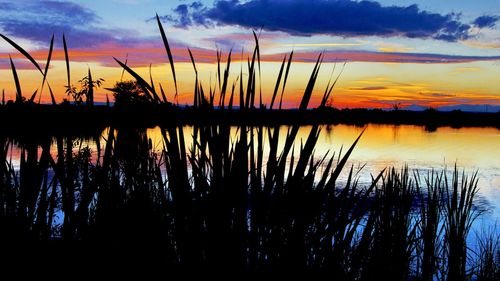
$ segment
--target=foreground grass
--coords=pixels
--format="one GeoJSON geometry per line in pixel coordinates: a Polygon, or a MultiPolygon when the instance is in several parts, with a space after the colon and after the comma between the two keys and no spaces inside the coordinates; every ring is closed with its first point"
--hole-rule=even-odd
{"type": "MultiPolygon", "coordinates": [[[[477,190],[477,177],[458,173],[457,168],[449,178],[445,170],[424,176],[392,168],[379,172],[368,186],[360,186],[352,168],[345,165],[361,136],[341,155],[315,157],[314,152],[321,129],[319,123],[313,123],[307,138],[296,148],[299,123],[292,124],[286,135],[280,135],[280,123],[265,125],[251,122],[248,117],[238,125],[238,133],[233,137],[229,122],[218,124],[194,122],[193,136],[185,136],[183,128],[176,123],[162,124],[163,149],[155,149],[143,126],[124,122],[113,124],[107,130],[101,145],[100,130],[88,130],[87,138],[97,142],[95,151],[85,145],[84,139],[66,131],[34,136],[0,137],[0,245],[3,249],[2,266],[17,264],[25,268],[41,265],[40,270],[52,270],[56,264],[77,268],[78,272],[100,267],[125,271],[138,266],[150,271],[266,273],[322,272],[330,274],[339,280],[467,280],[476,277],[485,279],[498,277],[498,242],[487,238],[482,245],[485,254],[472,260],[466,242],[473,222],[480,214],[474,203],[477,190]],[[340,180],[341,173],[347,173],[347,180],[340,180]],[[193,145],[186,146],[188,137],[193,145]]],[[[264,105],[256,78],[260,75],[260,55],[258,36],[254,34],[256,43],[252,58],[248,60],[248,75],[245,81],[241,72],[238,81],[228,82],[231,58],[229,53],[223,75],[217,74],[218,87],[205,92],[198,79],[195,61],[191,55],[196,78],[192,108],[204,112],[216,109],[241,112],[280,110],[293,53],[284,58],[269,108],[264,105]]],[[[134,78],[148,106],[174,106],[167,101],[163,89],[158,90],[126,65],[116,61],[134,78]]],[[[306,115],[322,61],[319,54],[297,111],[306,115]]],[[[73,91],[86,94],[87,109],[93,107],[93,81],[89,72],[86,92],[73,91]]],[[[8,42],[19,50],[39,69],[45,80],[50,62],[50,52],[45,71],[21,48],[7,38],[8,42]]],[[[13,62],[12,68],[17,90],[16,106],[26,106],[13,62]]],[[[175,82],[175,69],[167,39],[158,19],[160,30],[175,82]]],[[[337,79],[328,82],[319,107],[324,110],[337,79]]],[[[68,52],[64,41],[68,78],[68,89],[72,89],[70,82],[68,52]]],[[[218,69],[221,69],[221,54],[218,53],[218,69]]],[[[36,92],[27,103],[35,101],[36,92]]]]}
{"type": "MultiPolygon", "coordinates": [[[[297,152],[294,147],[297,127],[291,127],[287,135],[281,137],[276,127],[239,127],[237,135],[231,135],[229,126],[215,126],[194,127],[191,146],[187,147],[183,127],[162,127],[164,149],[155,150],[144,129],[124,128],[110,128],[99,150],[93,152],[82,139],[58,136],[41,143],[33,143],[3,139],[0,154],[0,222],[1,226],[0,243],[4,250],[9,248],[36,256],[41,254],[64,253],[85,267],[92,267],[92,261],[108,257],[107,263],[123,268],[126,261],[179,271],[195,269],[254,273],[299,272],[322,272],[331,274],[339,280],[436,280],[469,280],[474,277],[492,280],[498,276],[498,241],[492,238],[480,239],[482,250],[477,258],[468,248],[466,241],[474,221],[481,213],[474,202],[477,191],[477,177],[458,173],[434,172],[424,176],[403,169],[399,171],[392,168],[379,172],[369,186],[360,186],[352,168],[344,166],[358,140],[342,155],[318,158],[312,154],[320,128],[313,126],[308,137],[297,152]],[[20,149],[19,159],[9,155],[16,146],[20,149]],[[340,173],[348,173],[344,180],[339,179],[340,173]],[[277,146],[280,138],[284,140],[285,146],[277,146]],[[90,261],[83,258],[89,254],[90,261]]],[[[43,263],[43,260],[31,260],[29,264],[43,263]]]]}

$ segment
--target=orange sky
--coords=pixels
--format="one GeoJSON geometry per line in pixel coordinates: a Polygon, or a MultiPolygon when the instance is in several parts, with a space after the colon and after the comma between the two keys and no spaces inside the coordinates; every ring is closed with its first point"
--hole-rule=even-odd
{"type": "MultiPolygon", "coordinates": [[[[348,62],[333,92],[333,104],[337,107],[390,107],[394,104],[408,105],[413,104],[436,107],[444,105],[463,104],[485,104],[500,105],[498,85],[495,81],[500,74],[500,69],[495,61],[469,61],[462,59],[452,63],[401,63],[373,61],[373,56],[380,60],[382,55],[347,53],[347,57],[356,55],[360,61],[348,62]]],[[[129,61],[134,62],[134,57],[142,57],[146,55],[167,59],[162,49],[150,48],[146,49],[126,49],[121,51],[101,49],[97,51],[75,50],[70,51],[72,84],[77,84],[78,80],[86,75],[90,66],[94,77],[106,79],[102,87],[96,91],[96,101],[106,101],[106,94],[111,94],[103,88],[113,86],[116,81],[120,80],[122,70],[119,65],[108,60],[117,54],[129,54],[129,61]]],[[[314,64],[306,61],[318,55],[309,53],[298,54],[292,64],[285,94],[284,106],[297,107],[314,64]]],[[[193,85],[195,76],[191,63],[186,60],[183,49],[173,49],[179,88],[179,102],[188,104],[192,102],[193,85]]],[[[24,95],[28,97],[41,86],[42,76],[19,54],[14,52],[10,53],[16,63],[24,95]]],[[[47,77],[56,95],[56,100],[61,102],[65,98],[66,72],[63,52],[57,49],[53,54],[53,60],[47,77]]],[[[284,55],[264,55],[262,65],[262,87],[264,103],[269,104],[281,63],[276,61],[284,55]]],[[[204,87],[207,91],[211,81],[214,88],[217,67],[214,61],[214,52],[198,49],[193,52],[196,60],[201,62],[196,65],[204,87]]],[[[331,76],[336,77],[342,68],[342,63],[327,62],[323,64],[311,103],[314,105],[318,103],[331,76]]],[[[166,91],[168,98],[172,100],[174,93],[173,81],[169,65],[165,63],[152,65],[152,73],[156,86],[160,82],[166,91]]],[[[5,89],[7,99],[15,99],[15,86],[10,69],[0,69],[0,88],[5,89]]],[[[234,81],[239,73],[241,65],[239,61],[241,54],[233,55],[230,80],[234,81]]],[[[138,63],[132,63],[132,68],[144,77],[149,77],[149,66],[138,63]]],[[[40,63],[47,55],[46,50],[31,53],[40,63]]],[[[50,102],[47,89],[44,89],[40,102],[50,102]]],[[[389,61],[395,56],[405,56],[388,53],[383,59],[389,61]]],[[[132,79],[126,72],[123,79],[132,79]]],[[[8,57],[8,54],[0,54],[0,58],[8,57]]],[[[118,58],[124,61],[124,56],[118,58]]]]}

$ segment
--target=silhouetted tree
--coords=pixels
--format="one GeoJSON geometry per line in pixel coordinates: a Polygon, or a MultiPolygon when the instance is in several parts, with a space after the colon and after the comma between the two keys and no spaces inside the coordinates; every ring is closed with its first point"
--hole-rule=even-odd
{"type": "Polygon", "coordinates": [[[94,103],[94,88],[100,87],[105,80],[101,78],[94,80],[92,78],[90,70],[89,69],[88,75],[78,81],[79,85],[79,88],[73,85],[69,86],[66,86],[66,94],[72,97],[76,105],[83,105],[83,98],[85,97],[87,105],[92,106],[94,103]]]}
{"type": "Polygon", "coordinates": [[[398,102],[394,104],[393,103],[392,108],[395,112],[396,111],[400,110],[402,107],[402,103],[398,102]]]}
{"type": "Polygon", "coordinates": [[[136,81],[121,81],[117,82],[113,88],[109,88],[108,90],[112,91],[115,101],[115,106],[122,106],[135,105],[146,104],[150,103],[150,101],[136,81]]]}

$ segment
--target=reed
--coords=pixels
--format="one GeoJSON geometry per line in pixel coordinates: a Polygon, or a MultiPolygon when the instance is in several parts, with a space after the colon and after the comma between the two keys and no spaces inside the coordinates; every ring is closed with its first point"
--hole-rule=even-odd
{"type": "MultiPolygon", "coordinates": [[[[154,148],[144,129],[127,127],[108,129],[103,151],[98,154],[76,137],[56,137],[54,144],[58,151],[55,159],[49,152],[50,144],[22,144],[19,168],[14,168],[8,150],[14,148],[12,141],[5,140],[2,155],[1,179],[2,223],[11,234],[2,233],[2,241],[40,241],[58,239],[65,241],[91,241],[97,245],[112,243],[116,249],[128,249],[132,252],[150,253],[157,247],[162,250],[162,265],[179,270],[201,268],[214,271],[231,269],[240,272],[289,272],[290,268],[303,272],[328,272],[344,280],[375,280],[381,276],[395,280],[429,280],[441,276],[439,266],[445,266],[443,276],[448,276],[453,256],[452,233],[458,233],[460,228],[451,215],[459,213],[461,217],[468,217],[466,210],[458,211],[461,205],[453,189],[447,191],[444,173],[424,176],[426,190],[420,189],[421,175],[409,176],[408,169],[383,171],[374,178],[371,186],[363,187],[359,185],[352,167],[346,171],[346,180],[338,180],[354,145],[335,162],[335,156],[316,158],[311,150],[318,133],[313,127],[308,138],[299,150],[293,147],[287,151],[278,148],[279,129],[260,127],[239,127],[236,136],[230,126],[194,126],[190,147],[186,146],[184,127],[161,128],[165,147],[159,150],[154,148]],[[268,141],[263,141],[266,132],[271,136],[268,141]],[[453,205],[452,200],[457,200],[456,209],[453,205]]],[[[491,259],[495,242],[483,246],[490,249],[475,265],[468,257],[466,243],[463,261],[475,266],[475,275],[484,276],[491,271],[491,259]]],[[[468,232],[461,236],[467,240],[468,232]]],[[[284,140],[291,138],[290,132],[284,140]]]]}
{"type": "MultiPolygon", "coordinates": [[[[144,127],[112,125],[103,132],[97,131],[85,137],[67,133],[39,139],[0,137],[0,228],[0,244],[15,247],[25,242],[55,241],[55,248],[43,253],[53,257],[63,252],[68,260],[75,259],[91,268],[93,262],[86,261],[79,243],[92,249],[94,260],[110,259],[114,263],[185,272],[195,269],[215,273],[220,271],[257,274],[307,272],[330,274],[340,280],[468,280],[474,276],[481,280],[492,280],[498,276],[498,239],[489,239],[480,245],[482,253],[477,261],[470,260],[467,239],[474,220],[481,214],[474,204],[478,189],[477,174],[459,176],[456,166],[450,180],[446,171],[429,173],[424,178],[416,172],[412,176],[407,167],[400,169],[388,168],[375,175],[368,186],[360,186],[357,170],[348,166],[349,157],[362,139],[363,131],[344,153],[316,156],[315,151],[322,127],[314,124],[305,139],[299,139],[299,124],[291,125],[284,135],[279,125],[268,127],[244,124],[234,127],[227,125],[194,125],[188,135],[185,127],[172,124],[159,127],[162,138],[160,147],[152,143],[144,127]],[[19,149],[19,156],[12,155],[14,149],[19,149]]],[[[254,33],[256,45],[246,65],[246,76],[241,69],[236,81],[229,81],[232,51],[228,53],[225,69],[222,63],[222,52],[217,51],[217,84],[206,92],[199,81],[195,58],[189,50],[195,76],[193,107],[201,111],[218,109],[242,112],[266,111],[260,88],[260,52],[258,36],[254,33]],[[239,97],[239,110],[234,109],[235,92],[239,97]],[[227,103],[228,87],[232,82],[232,89],[227,103]]],[[[161,85],[158,93],[151,75],[146,80],[124,63],[114,59],[136,81],[121,81],[113,89],[116,107],[137,106],[154,107],[162,104],[171,106],[161,85]],[[120,104],[118,99],[127,95],[131,96],[120,104]]],[[[271,111],[279,101],[278,110],[282,110],[282,101],[294,52],[283,58],[269,107],[271,111]]],[[[324,57],[319,54],[302,97],[297,114],[304,114],[309,107],[324,57]]],[[[176,102],[177,86],[173,57],[161,22],[157,19],[174,80],[176,102]]],[[[339,76],[325,88],[320,107],[325,107],[339,76]]],[[[68,84],[71,88],[68,49],[63,36],[68,84]]],[[[36,66],[31,56],[11,40],[1,35],[36,66]]],[[[13,61],[12,69],[20,101],[22,94],[13,61]]],[[[46,65],[51,62],[52,42],[46,65]]],[[[45,81],[48,72],[40,69],[45,81]]],[[[90,85],[94,82],[89,71],[88,78],[90,85]]],[[[87,106],[93,104],[90,94],[87,106]]]]}
{"type": "Polygon", "coordinates": [[[473,223],[476,218],[480,215],[480,211],[474,208],[473,200],[478,191],[477,183],[478,185],[477,172],[473,174],[469,179],[464,173],[460,176],[457,168],[455,168],[450,182],[446,174],[444,174],[445,192],[446,196],[445,207],[445,251],[447,251],[447,280],[467,280],[470,273],[467,272],[467,263],[468,257],[466,240],[473,223]]]}
{"type": "Polygon", "coordinates": [[[500,277],[500,237],[497,232],[495,227],[488,229],[484,229],[477,234],[476,240],[479,244],[475,271],[474,274],[477,281],[487,281],[498,280],[500,277]]]}
{"type": "Polygon", "coordinates": [[[442,204],[443,194],[443,174],[432,170],[426,177],[422,185],[420,174],[416,173],[415,178],[416,189],[419,203],[420,215],[418,227],[419,234],[422,238],[416,249],[418,257],[418,266],[422,270],[417,273],[421,279],[429,281],[434,280],[437,275],[439,267],[439,252],[443,246],[439,238],[443,236],[443,229],[442,225],[443,217],[443,208],[442,204]]]}

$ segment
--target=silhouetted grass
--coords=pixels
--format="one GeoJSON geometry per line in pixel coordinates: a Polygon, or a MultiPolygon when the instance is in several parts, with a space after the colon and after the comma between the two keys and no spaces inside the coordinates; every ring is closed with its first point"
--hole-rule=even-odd
{"type": "Polygon", "coordinates": [[[476,239],[479,244],[478,250],[477,265],[475,269],[476,280],[481,281],[500,280],[500,238],[497,232],[495,227],[491,229],[483,229],[478,235],[476,239]]]}
{"type": "MultiPolygon", "coordinates": [[[[308,138],[297,152],[292,144],[295,138],[293,127],[284,137],[273,127],[238,127],[237,135],[229,126],[193,126],[192,146],[187,147],[183,127],[165,127],[161,129],[165,147],[157,151],[143,129],[129,127],[109,128],[102,150],[95,151],[76,137],[55,137],[52,142],[57,154],[50,154],[50,139],[43,143],[20,143],[19,167],[15,168],[8,152],[15,148],[11,140],[3,139],[1,173],[2,243],[61,240],[69,247],[78,241],[110,247],[121,255],[110,254],[116,262],[130,258],[123,250],[143,254],[143,261],[152,261],[154,253],[161,253],[157,262],[173,270],[203,269],[261,273],[298,271],[305,272],[328,272],[344,280],[375,280],[379,278],[431,280],[440,276],[449,276],[459,260],[458,268],[468,270],[467,263],[472,264],[466,244],[468,230],[476,215],[473,203],[476,190],[476,180],[469,181],[455,170],[450,181],[444,172],[431,174],[424,178],[426,188],[420,188],[420,175],[410,176],[407,169],[382,171],[368,187],[360,186],[351,167],[345,180],[339,181],[339,176],[357,140],[344,156],[316,158],[312,152],[320,128],[312,127],[308,138]],[[279,150],[277,140],[283,137],[286,145],[279,150]],[[266,131],[270,141],[263,141],[266,131]]],[[[491,268],[491,254],[483,250],[485,256],[481,258],[474,274],[484,277],[491,268]]],[[[498,243],[493,241],[483,247],[494,249],[498,243]]],[[[73,255],[81,254],[76,249],[73,255]]]]}
{"type": "Polygon", "coordinates": [[[418,195],[420,214],[418,226],[419,233],[422,238],[420,243],[416,245],[417,260],[420,270],[417,274],[421,280],[426,281],[434,280],[440,266],[438,258],[440,249],[443,246],[440,240],[443,234],[442,219],[442,207],[443,191],[441,187],[443,184],[443,173],[439,173],[432,171],[425,179],[422,185],[418,172],[415,181],[418,195]]]}
{"type": "MultiPolygon", "coordinates": [[[[474,277],[486,279],[499,274],[494,255],[499,241],[491,239],[481,245],[482,253],[475,263],[470,257],[467,240],[473,222],[480,214],[474,204],[478,188],[476,173],[470,178],[456,168],[450,178],[445,171],[432,173],[422,178],[417,172],[412,176],[407,168],[381,170],[368,186],[361,186],[353,167],[346,167],[349,157],[362,137],[362,132],[344,154],[315,156],[314,152],[322,127],[314,122],[306,139],[297,145],[300,123],[291,123],[285,136],[280,133],[280,122],[265,124],[248,120],[258,110],[264,116],[278,112],[265,109],[257,79],[260,75],[260,54],[258,36],[254,33],[256,46],[248,63],[248,77],[240,75],[233,85],[227,105],[226,98],[231,59],[231,51],[222,77],[221,52],[217,52],[218,86],[205,91],[198,79],[195,58],[190,54],[196,76],[192,111],[180,111],[192,114],[214,111],[217,107],[221,119],[231,109],[232,114],[243,114],[236,127],[231,127],[231,122],[193,122],[192,135],[186,136],[182,121],[161,122],[162,147],[157,147],[148,136],[144,124],[112,122],[100,139],[104,123],[87,127],[86,138],[69,131],[32,135],[0,136],[0,243],[5,252],[0,263],[6,267],[16,263],[17,255],[34,258],[20,265],[50,267],[56,262],[73,267],[129,270],[131,266],[164,273],[201,271],[210,273],[227,272],[264,274],[279,273],[327,273],[339,280],[466,280],[474,277]],[[239,82],[239,109],[234,108],[235,86],[239,82]]],[[[168,102],[160,86],[161,99],[150,76],[149,83],[124,63],[116,60],[135,80],[147,102],[140,111],[168,109],[184,118],[177,108],[168,102]]],[[[295,116],[306,117],[322,60],[319,54],[295,116]]],[[[280,109],[293,53],[283,59],[273,95],[271,109],[276,102],[284,72],[279,108],[280,109]]],[[[59,109],[69,112],[96,113],[99,109],[61,105],[59,109]]],[[[175,82],[174,63],[163,28],[158,21],[175,82]]],[[[325,88],[321,106],[323,111],[338,77],[325,88]]],[[[24,49],[7,40],[37,66],[24,49]]],[[[70,82],[68,51],[64,40],[69,86],[70,82]]],[[[5,107],[36,108],[32,103],[5,107]]],[[[115,109],[130,113],[134,108],[130,106],[115,109]]]]}

